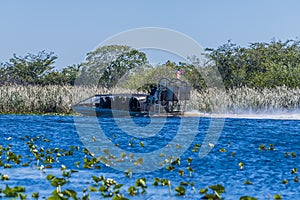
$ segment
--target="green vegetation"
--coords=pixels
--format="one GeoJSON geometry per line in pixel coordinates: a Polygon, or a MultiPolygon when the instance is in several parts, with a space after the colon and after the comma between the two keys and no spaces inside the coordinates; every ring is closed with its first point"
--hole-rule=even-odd
{"type": "Polygon", "coordinates": [[[183,69],[182,79],[188,82],[193,88],[192,100],[189,105],[191,109],[203,112],[230,112],[251,111],[255,112],[262,111],[292,110],[300,108],[300,61],[300,41],[289,40],[285,42],[275,41],[268,43],[257,43],[251,44],[247,47],[241,47],[229,42],[215,49],[206,49],[207,61],[203,64],[195,57],[189,58],[187,63],[180,62],[176,63],[171,61],[155,66],[150,65],[145,54],[127,46],[105,46],[88,53],[85,61],[79,64],[60,69],[55,64],[57,57],[53,52],[48,53],[44,51],[35,54],[29,54],[23,57],[15,55],[8,62],[0,64],[0,113],[72,113],[69,106],[96,93],[102,93],[120,91],[124,92],[124,88],[131,92],[146,91],[150,84],[157,83],[160,77],[175,78],[177,69],[183,69]],[[218,69],[226,90],[222,90],[218,81],[218,77],[213,69],[218,69]],[[202,74],[209,78],[209,85],[205,80],[202,74]]]}
{"type": "MultiPolygon", "coordinates": [[[[71,106],[80,101],[98,93],[104,93],[137,92],[134,90],[125,90],[121,88],[115,88],[108,90],[103,88],[79,86],[64,86],[52,85],[40,86],[32,85],[28,86],[16,85],[3,85],[0,90],[0,113],[49,113],[72,114],[71,106]]],[[[289,89],[288,87],[266,88],[259,91],[254,89],[243,87],[245,88],[229,89],[227,92],[214,88],[207,89],[200,93],[194,90],[191,95],[191,100],[188,105],[191,110],[197,110],[201,112],[221,111],[226,110],[235,113],[246,111],[250,111],[254,112],[265,111],[291,110],[299,108],[300,104],[300,88],[289,89]]]]}
{"type": "MultiPolygon", "coordinates": [[[[240,47],[229,42],[216,49],[206,49],[208,62],[200,68],[197,59],[190,59],[190,63],[175,63],[170,61],[156,66],[151,66],[148,62],[145,54],[129,47],[123,46],[107,46],[88,53],[87,59],[82,63],[58,69],[54,64],[57,58],[54,53],[40,52],[36,55],[30,53],[24,57],[14,55],[8,62],[0,64],[0,113],[72,113],[71,105],[76,103],[97,93],[109,93],[124,92],[124,87],[133,92],[143,90],[144,83],[154,83],[161,77],[175,78],[177,69],[181,68],[184,72],[182,79],[187,80],[194,88],[189,105],[190,109],[204,112],[221,111],[237,112],[247,110],[253,111],[278,110],[291,110],[300,108],[300,49],[299,41],[273,41],[269,43],[258,43],[252,44],[248,47],[240,47]],[[212,68],[217,68],[221,74],[226,90],[222,90],[216,85],[207,86],[201,74],[209,75],[213,81],[218,78],[213,72],[212,68]]],[[[192,190],[204,199],[221,199],[226,188],[220,184],[209,185],[202,189],[193,182],[181,182],[176,185],[168,179],[157,177],[150,180],[143,178],[136,179],[133,185],[127,187],[115,180],[101,176],[92,176],[89,184],[82,188],[83,193],[80,198],[78,192],[68,188],[72,179],[72,174],[81,172],[78,170],[68,169],[61,165],[61,175],[48,174],[47,170],[57,163],[61,157],[70,156],[81,150],[85,156],[82,160],[78,160],[73,164],[77,167],[92,170],[101,170],[102,164],[110,161],[107,157],[96,158],[86,149],[71,146],[67,149],[52,148],[44,149],[43,145],[39,146],[34,142],[51,142],[43,136],[32,138],[26,136],[19,138],[25,141],[31,154],[30,156],[19,155],[13,152],[12,145],[6,147],[0,146],[0,168],[9,169],[18,166],[26,168],[34,166],[45,173],[46,184],[53,188],[53,192],[49,195],[48,199],[88,199],[92,193],[97,193],[99,197],[110,198],[116,200],[145,195],[150,187],[165,187],[171,195],[186,197],[192,190]]],[[[5,187],[0,189],[0,197],[27,199],[31,197],[35,199],[42,198],[38,192],[26,193],[26,187],[10,185],[10,181],[14,174],[0,174],[0,181],[5,183],[5,187]]],[[[179,176],[192,180],[196,169],[192,157],[184,161],[179,158],[171,158],[164,170],[170,171],[179,176]]],[[[226,155],[236,162],[232,165],[239,171],[245,171],[247,163],[235,158],[236,152],[230,151],[230,142],[227,148],[220,148],[218,153],[226,155]]],[[[299,170],[293,165],[288,173],[294,177],[278,180],[277,184],[287,185],[299,182],[297,174],[299,170]]],[[[273,144],[261,144],[253,150],[262,154],[268,152],[273,153],[277,150],[273,144]]],[[[286,152],[281,156],[292,159],[297,157],[296,152],[286,152]]],[[[255,180],[249,180],[245,178],[244,185],[249,186],[256,184],[255,180]]],[[[197,154],[201,145],[197,144],[192,150],[190,154],[197,154]]],[[[132,141],[131,146],[144,147],[144,143],[132,141]]],[[[129,168],[124,177],[132,179],[133,173],[129,168]]],[[[243,196],[239,199],[257,199],[249,196],[243,196]]],[[[281,195],[275,194],[273,199],[282,199],[281,195]]],[[[144,160],[133,160],[137,166],[144,160]]]]}
{"type": "Polygon", "coordinates": [[[92,85],[99,85],[100,87],[109,89],[117,85],[117,84],[124,75],[131,70],[145,65],[147,61],[146,55],[143,53],[131,48],[127,46],[116,46],[107,46],[101,47],[87,54],[86,61],[81,64],[81,70],[78,76],[76,81],[76,85],[83,85],[87,86],[92,85]]]}
{"type": "Polygon", "coordinates": [[[277,41],[273,41],[269,43],[253,43],[247,48],[237,46],[229,41],[228,43],[223,45],[216,49],[206,49],[210,52],[207,57],[214,61],[220,72],[226,88],[230,88],[247,86],[247,87],[260,89],[265,88],[269,88],[281,86],[285,86],[291,88],[299,87],[300,83],[300,65],[299,61],[300,55],[300,41],[289,40],[285,42],[277,41]]]}
{"type": "Polygon", "coordinates": [[[67,67],[55,66],[55,62],[58,57],[52,52],[48,53],[44,51],[34,54],[28,54],[23,57],[15,55],[7,62],[0,64],[0,84],[43,85],[73,85],[76,78],[82,83],[87,83],[87,77],[93,81],[97,80],[101,87],[111,88],[115,86],[120,78],[130,72],[130,82],[136,82],[154,79],[152,77],[171,76],[167,73],[171,70],[183,69],[183,76],[198,90],[205,88],[205,82],[201,75],[210,76],[213,81],[216,75],[212,73],[212,68],[217,68],[221,75],[226,88],[245,87],[259,89],[285,86],[289,88],[297,88],[300,84],[300,41],[296,40],[289,40],[285,42],[277,41],[272,41],[269,43],[253,43],[246,47],[241,47],[229,42],[215,49],[206,48],[206,53],[207,61],[203,64],[196,58],[187,58],[189,62],[183,63],[184,62],[175,63],[171,61],[155,66],[151,66],[148,62],[145,54],[130,47],[113,45],[101,47],[93,51],[88,53],[85,61],[79,64],[67,67]],[[138,73],[139,77],[134,76],[138,73]]]}
{"type": "Polygon", "coordinates": [[[79,70],[80,66],[69,66],[65,68],[60,71],[56,70],[54,65],[55,61],[58,57],[52,52],[48,53],[44,51],[42,51],[36,54],[30,54],[30,53],[23,57],[14,54],[12,58],[7,62],[1,64],[0,73],[0,84],[3,85],[9,84],[18,85],[54,85],[73,84],[76,77],[76,75],[79,70]]]}

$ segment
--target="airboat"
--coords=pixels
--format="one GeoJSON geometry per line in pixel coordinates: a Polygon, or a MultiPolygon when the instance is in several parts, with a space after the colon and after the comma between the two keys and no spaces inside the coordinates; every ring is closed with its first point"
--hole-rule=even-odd
{"type": "Polygon", "coordinates": [[[74,105],[73,108],[75,111],[83,115],[91,116],[104,117],[115,117],[138,116],[174,116],[183,115],[187,108],[187,104],[190,99],[191,86],[184,81],[176,78],[176,79],[161,78],[156,85],[150,85],[151,89],[149,93],[123,94],[97,94],[74,105]]]}

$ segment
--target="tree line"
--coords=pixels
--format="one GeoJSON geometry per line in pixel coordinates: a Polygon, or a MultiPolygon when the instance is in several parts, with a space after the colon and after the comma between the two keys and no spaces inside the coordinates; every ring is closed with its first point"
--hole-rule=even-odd
{"type": "Polygon", "coordinates": [[[100,87],[110,88],[115,86],[122,77],[129,75],[128,80],[138,82],[138,78],[149,77],[153,78],[153,74],[158,74],[162,76],[166,68],[173,70],[182,69],[184,78],[188,80],[196,89],[201,90],[207,86],[202,75],[209,75],[214,79],[216,75],[211,73],[211,68],[217,68],[222,78],[224,86],[228,89],[247,86],[247,87],[259,89],[283,86],[291,88],[295,88],[300,86],[300,41],[296,40],[288,40],[284,42],[278,41],[252,43],[245,47],[238,46],[230,41],[214,49],[210,48],[205,49],[205,55],[208,61],[206,65],[200,66],[201,72],[199,70],[199,62],[181,62],[177,63],[170,61],[156,66],[152,66],[148,63],[146,54],[142,52],[127,46],[114,45],[101,47],[88,53],[84,62],[63,68],[59,68],[54,64],[58,57],[52,52],[48,52],[42,51],[35,54],[30,53],[22,57],[14,54],[10,61],[0,63],[0,85],[10,84],[27,85],[74,85],[76,80],[80,84],[88,85],[97,83],[100,87]]]}
{"type": "Polygon", "coordinates": [[[300,86],[300,41],[296,40],[288,40],[284,42],[278,41],[272,41],[269,43],[252,43],[247,47],[241,47],[229,42],[215,49],[206,49],[209,58],[214,61],[219,70],[226,88],[231,88],[245,86],[252,88],[271,88],[279,86],[286,86],[290,88],[295,88],[300,86]]]}
{"type": "Polygon", "coordinates": [[[2,63],[0,65],[0,85],[12,84],[23,85],[63,85],[67,84],[73,86],[76,76],[80,69],[80,65],[69,66],[60,70],[58,70],[54,64],[58,57],[52,52],[48,52],[42,51],[35,54],[29,53],[23,57],[15,54],[10,58],[8,62],[2,63]]]}

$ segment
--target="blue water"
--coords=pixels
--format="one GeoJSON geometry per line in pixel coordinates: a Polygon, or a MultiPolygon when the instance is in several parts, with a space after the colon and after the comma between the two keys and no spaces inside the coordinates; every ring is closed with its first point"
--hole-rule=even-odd
{"type": "MultiPolygon", "coordinates": [[[[195,194],[191,186],[186,186],[186,199],[198,199],[202,197],[198,192],[200,188],[206,188],[211,185],[220,184],[225,187],[225,193],[221,195],[225,199],[238,199],[242,196],[251,196],[260,199],[272,199],[275,194],[281,194],[284,199],[300,199],[300,183],[293,181],[299,172],[291,173],[293,168],[300,169],[300,120],[252,119],[226,119],[219,139],[210,153],[200,160],[197,152],[192,151],[197,143],[201,145],[210,124],[211,118],[199,118],[199,127],[190,147],[181,157],[180,167],[176,165],[174,171],[168,171],[165,166],[153,172],[134,174],[132,178],[126,177],[122,171],[118,171],[103,164],[96,164],[100,167],[96,169],[89,169],[83,168],[83,160],[86,155],[81,151],[85,148],[77,132],[73,116],[8,115],[0,115],[0,123],[1,145],[6,148],[11,144],[11,149],[15,154],[22,155],[21,164],[17,165],[11,162],[11,168],[0,167],[0,175],[7,174],[10,179],[6,181],[0,181],[0,189],[4,190],[6,185],[10,187],[17,186],[25,186],[29,200],[33,192],[39,192],[41,198],[50,196],[55,188],[44,178],[49,174],[61,176],[60,166],[64,165],[69,169],[77,169],[77,173],[72,174],[70,182],[62,187],[77,191],[79,196],[83,194],[81,189],[93,186],[92,175],[99,176],[103,175],[108,178],[112,178],[120,183],[124,184],[122,192],[126,197],[131,198],[126,191],[128,187],[134,185],[135,180],[141,177],[146,177],[148,187],[145,195],[138,195],[133,199],[161,199],[165,198],[176,199],[184,198],[176,196],[175,187],[179,186],[180,182],[193,182],[196,192],[195,194]],[[76,146],[80,150],[73,150],[73,156],[59,156],[56,163],[46,164],[36,160],[25,143],[29,141],[33,142],[37,148],[50,149],[59,148],[61,154],[76,146]],[[168,188],[163,186],[157,187],[152,186],[153,178],[170,178],[172,191],[170,195],[168,188]],[[187,158],[193,158],[191,166],[195,172],[189,175],[187,158]],[[38,170],[41,165],[46,166],[51,164],[51,169],[38,170]],[[184,170],[184,177],[178,174],[178,170],[184,170]],[[266,150],[259,150],[260,145],[265,145],[266,150]],[[250,180],[251,185],[244,184],[245,180],[250,180]],[[244,166],[242,170],[238,165],[241,161],[244,166]],[[269,150],[270,144],[274,145],[274,150],[269,150]],[[29,163],[29,166],[21,166],[22,163],[29,163]],[[219,152],[222,147],[227,152],[219,152]],[[282,180],[287,180],[288,184],[283,184],[282,180]],[[79,167],[74,163],[80,161],[79,167]]],[[[125,150],[134,153],[150,153],[167,145],[176,136],[182,118],[166,118],[166,123],[154,136],[141,138],[126,134],[115,122],[113,118],[103,119],[99,118],[99,124],[102,128],[107,138],[111,138],[112,143],[125,150]],[[144,147],[139,146],[142,141],[144,147]]],[[[146,129],[150,120],[159,120],[159,118],[154,119],[144,118],[135,118],[133,123],[146,129]]],[[[91,199],[98,199],[100,195],[91,193],[91,199]]],[[[0,157],[4,163],[6,158],[4,154],[0,157]]]]}

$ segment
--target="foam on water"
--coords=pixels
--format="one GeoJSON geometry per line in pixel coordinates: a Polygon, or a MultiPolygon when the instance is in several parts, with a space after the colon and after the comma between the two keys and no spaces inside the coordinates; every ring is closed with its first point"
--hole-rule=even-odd
{"type": "Polygon", "coordinates": [[[270,119],[289,120],[300,120],[300,110],[296,110],[298,111],[280,111],[264,112],[260,112],[256,113],[250,112],[230,113],[221,114],[217,113],[202,113],[197,111],[193,111],[185,113],[185,116],[194,116],[216,118],[231,118],[250,119],[270,119]]]}
{"type": "Polygon", "coordinates": [[[272,119],[289,120],[300,120],[300,114],[234,114],[216,115],[213,114],[210,116],[215,117],[232,118],[237,118],[254,119],[272,119]]]}

